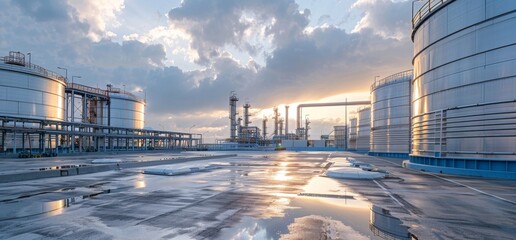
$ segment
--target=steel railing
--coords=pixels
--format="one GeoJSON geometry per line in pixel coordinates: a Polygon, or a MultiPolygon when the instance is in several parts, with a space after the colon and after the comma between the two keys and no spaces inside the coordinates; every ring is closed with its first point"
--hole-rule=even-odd
{"type": "Polygon", "coordinates": [[[373,91],[379,87],[388,84],[397,82],[408,81],[406,80],[410,81],[412,78],[413,74],[413,70],[411,69],[412,70],[408,70],[394,74],[379,80],[375,81],[371,86],[370,90],[373,91]]]}
{"type": "Polygon", "coordinates": [[[94,94],[105,96],[108,96],[108,94],[106,90],[101,90],[103,89],[91,87],[80,84],[74,83],[68,83],[67,86],[68,89],[76,90],[94,94]]]}
{"type": "Polygon", "coordinates": [[[421,8],[415,13],[413,13],[412,20],[412,27],[414,30],[414,27],[418,25],[421,21],[433,11],[445,3],[449,2],[454,0],[424,0],[425,2],[421,8]]]}
{"type": "Polygon", "coordinates": [[[46,69],[38,65],[37,65],[30,63],[23,63],[23,65],[16,64],[12,64],[8,57],[1,57],[0,65],[2,65],[0,67],[5,69],[24,72],[39,75],[47,78],[60,80],[61,81],[66,82],[66,79],[62,76],[61,75],[46,69]]]}

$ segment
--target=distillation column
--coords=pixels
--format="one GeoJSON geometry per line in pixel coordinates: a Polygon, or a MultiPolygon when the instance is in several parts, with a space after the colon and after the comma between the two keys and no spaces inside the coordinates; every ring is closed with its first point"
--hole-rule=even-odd
{"type": "Polygon", "coordinates": [[[278,108],[276,107],[273,108],[274,114],[274,134],[275,136],[278,135],[279,119],[279,115],[278,108]]]}
{"type": "Polygon", "coordinates": [[[231,142],[235,142],[236,141],[237,133],[237,125],[238,127],[237,118],[237,103],[238,99],[235,93],[233,91],[229,99],[230,103],[230,114],[229,118],[230,120],[230,140],[231,142]]]}
{"type": "Polygon", "coordinates": [[[243,106],[244,110],[244,126],[247,127],[248,127],[250,123],[253,123],[250,120],[251,113],[250,115],[249,110],[249,108],[252,106],[248,103],[247,103],[243,106]]]}
{"type": "Polygon", "coordinates": [[[287,104],[285,107],[285,134],[287,137],[288,139],[288,133],[289,133],[288,129],[289,115],[289,107],[287,104]]]}

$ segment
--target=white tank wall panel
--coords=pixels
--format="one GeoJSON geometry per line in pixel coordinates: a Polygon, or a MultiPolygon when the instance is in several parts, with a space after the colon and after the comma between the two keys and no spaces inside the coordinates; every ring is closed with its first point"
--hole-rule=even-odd
{"type": "Polygon", "coordinates": [[[346,126],[334,126],[335,145],[338,148],[344,148],[346,144],[346,126]]]}
{"type": "Polygon", "coordinates": [[[116,94],[110,93],[110,115],[111,117],[110,122],[110,126],[118,127],[133,128],[141,129],[144,128],[144,112],[145,106],[144,102],[129,97],[122,94],[116,94]]]}
{"type": "Polygon", "coordinates": [[[444,6],[417,26],[413,34],[414,39],[414,80],[412,84],[412,154],[419,156],[459,157],[485,159],[516,159],[516,75],[516,35],[514,30],[516,25],[516,1],[495,0],[479,1],[455,0],[444,6]]]}
{"type": "Polygon", "coordinates": [[[358,111],[358,116],[357,135],[356,146],[357,150],[368,151],[369,151],[370,145],[371,113],[371,108],[367,107],[358,111]]]}
{"type": "Polygon", "coordinates": [[[351,118],[350,120],[350,124],[348,142],[348,149],[352,150],[356,150],[357,146],[356,147],[357,133],[357,118],[351,118]]]}
{"type": "Polygon", "coordinates": [[[64,120],[65,108],[65,83],[59,80],[46,77],[35,74],[30,74],[28,69],[24,67],[7,64],[0,64],[0,115],[38,119],[59,120],[64,120]]]}
{"type": "Polygon", "coordinates": [[[378,153],[402,153],[409,154],[410,134],[410,86],[412,78],[412,71],[407,71],[402,74],[396,74],[386,78],[390,82],[376,87],[373,83],[371,94],[371,128],[370,151],[378,153]]]}

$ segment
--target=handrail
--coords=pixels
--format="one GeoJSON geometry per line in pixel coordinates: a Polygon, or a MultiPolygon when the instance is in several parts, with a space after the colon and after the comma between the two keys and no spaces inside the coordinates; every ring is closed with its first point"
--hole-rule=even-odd
{"type": "Polygon", "coordinates": [[[454,0],[427,0],[424,4],[412,17],[412,27],[413,29],[428,15],[434,10],[440,6],[445,3],[454,0]]]}
{"type": "Polygon", "coordinates": [[[391,75],[380,80],[375,81],[371,86],[370,89],[371,92],[381,86],[392,83],[404,81],[410,81],[412,78],[413,74],[413,70],[411,69],[412,70],[408,70],[391,75]]]}
{"type": "Polygon", "coordinates": [[[95,94],[106,96],[108,96],[108,94],[106,90],[103,90],[99,88],[90,87],[85,85],[74,83],[68,83],[66,87],[70,89],[82,91],[95,94]]]}
{"type": "Polygon", "coordinates": [[[30,63],[24,63],[23,65],[13,64],[9,63],[8,58],[9,57],[1,57],[1,59],[0,64],[7,69],[19,71],[20,70],[24,70],[30,73],[39,75],[47,78],[59,80],[65,82],[66,82],[66,79],[62,76],[61,75],[46,69],[38,65],[30,63]]]}
{"type": "Polygon", "coordinates": [[[130,92],[125,91],[118,88],[108,88],[108,90],[104,90],[99,88],[92,87],[80,84],[74,83],[68,83],[67,85],[67,89],[70,89],[82,91],[94,94],[105,96],[109,96],[109,93],[114,93],[126,95],[137,101],[146,103],[144,102],[147,102],[143,99],[130,92]]]}

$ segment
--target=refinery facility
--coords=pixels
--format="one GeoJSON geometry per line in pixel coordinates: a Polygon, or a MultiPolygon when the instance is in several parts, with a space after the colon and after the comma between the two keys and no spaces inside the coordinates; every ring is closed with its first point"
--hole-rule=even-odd
{"type": "Polygon", "coordinates": [[[0,39],[0,49],[8,54],[0,59],[0,239],[342,239],[377,240],[476,239],[516,239],[516,0],[396,0],[310,1],[288,0],[262,1],[203,1],[183,0],[164,3],[160,1],[116,1],[99,7],[97,1],[3,1],[0,33],[14,39],[0,39]],[[71,72],[88,72],[91,79],[112,79],[96,87],[80,84],[71,72]],[[113,82],[143,89],[140,93],[115,86],[113,82]],[[50,65],[56,72],[32,63],[33,59],[39,64],[50,65]],[[162,132],[148,125],[157,121],[162,132]],[[182,131],[167,131],[163,125],[167,125],[182,131]],[[165,15],[161,10],[173,6],[165,15]],[[152,101],[147,102],[147,89],[152,101]]]}
{"type": "Polygon", "coordinates": [[[63,153],[121,151],[127,151],[160,149],[191,148],[200,143],[201,137],[197,134],[149,130],[144,128],[145,116],[145,100],[138,97],[133,94],[114,87],[110,84],[104,89],[74,83],[73,79],[80,76],[72,76],[72,81],[68,80],[68,70],[64,68],[59,68],[65,71],[65,77],[28,61],[23,53],[11,51],[9,55],[1,58],[0,65],[0,120],[2,124],[0,146],[0,151],[6,154],[18,154],[22,157],[43,156],[53,156],[63,153]]]}
{"type": "Polygon", "coordinates": [[[514,6],[493,1],[431,1],[414,14],[412,36],[414,44],[413,70],[403,71],[373,82],[370,88],[370,100],[352,102],[310,103],[297,105],[296,132],[288,132],[288,104],[285,110],[285,119],[281,118],[278,108],[274,107],[273,132],[267,129],[268,118],[264,117],[261,131],[257,126],[249,126],[249,103],[244,104],[243,125],[237,111],[238,98],[234,92],[230,97],[230,116],[231,136],[226,145],[219,145],[216,149],[235,149],[269,147],[291,150],[347,150],[377,156],[409,159],[403,166],[416,169],[441,173],[502,178],[516,178],[516,93],[515,52],[516,34],[503,31],[515,25],[514,6]],[[309,139],[310,120],[301,116],[303,107],[360,106],[348,120],[346,109],[344,125],[335,127],[331,134],[318,140],[309,139]],[[464,16],[460,20],[448,16],[464,16]]]}

